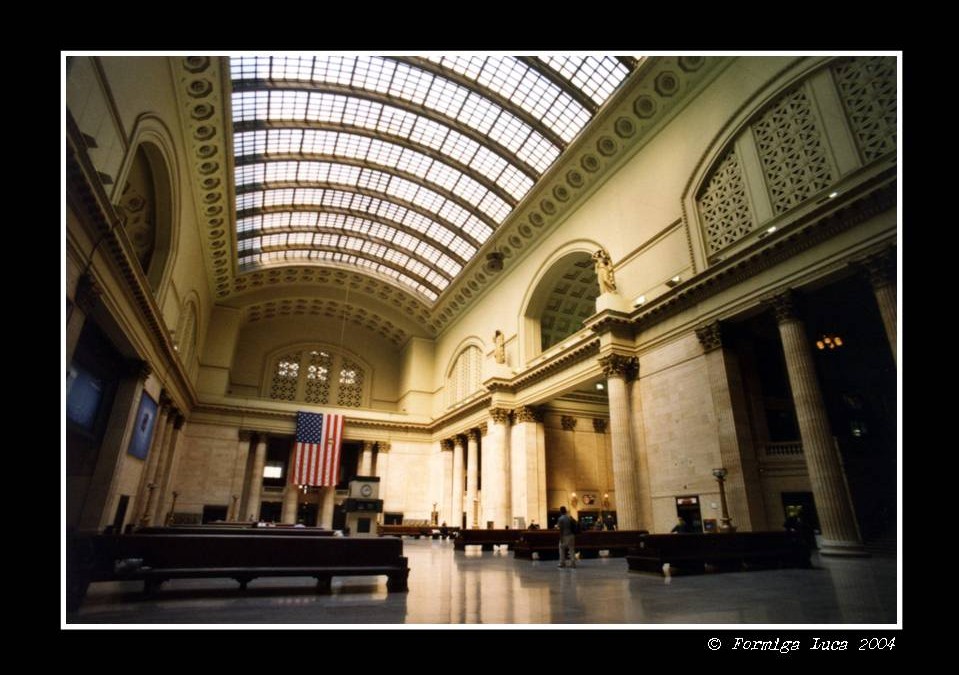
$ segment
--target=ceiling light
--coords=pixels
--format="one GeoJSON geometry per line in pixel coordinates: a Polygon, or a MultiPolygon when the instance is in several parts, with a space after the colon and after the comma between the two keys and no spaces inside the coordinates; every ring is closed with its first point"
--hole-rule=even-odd
{"type": "Polygon", "coordinates": [[[636,298],[634,302],[634,306],[638,307],[643,305],[646,301],[645,295],[641,295],[636,298]]]}
{"type": "Polygon", "coordinates": [[[673,287],[677,285],[681,282],[682,278],[680,275],[676,275],[667,281],[666,284],[669,287],[673,287]]]}
{"type": "Polygon", "coordinates": [[[777,227],[776,226],[772,226],[768,228],[767,227],[766,233],[770,234],[774,233],[777,229],[777,227]]]}
{"type": "Polygon", "coordinates": [[[605,389],[605,385],[601,382],[597,382],[595,386],[595,387],[598,391],[602,391],[605,389]]]}
{"type": "Polygon", "coordinates": [[[838,196],[838,192],[833,192],[828,195],[828,196],[831,200],[832,199],[838,196]]]}

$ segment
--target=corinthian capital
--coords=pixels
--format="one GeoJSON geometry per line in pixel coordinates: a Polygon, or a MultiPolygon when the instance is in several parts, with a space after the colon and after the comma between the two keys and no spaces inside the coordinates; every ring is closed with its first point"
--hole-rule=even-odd
{"type": "Polygon", "coordinates": [[[722,334],[720,322],[718,320],[695,328],[696,335],[703,347],[704,352],[709,352],[722,347],[722,334]]]}
{"type": "Polygon", "coordinates": [[[866,258],[860,262],[861,266],[873,287],[877,289],[895,283],[896,267],[896,261],[893,247],[889,248],[866,258]]]}
{"type": "Polygon", "coordinates": [[[510,410],[506,408],[491,408],[489,411],[490,416],[494,424],[509,424],[510,418],[510,410]]]}
{"type": "Polygon", "coordinates": [[[795,293],[791,288],[785,291],[768,297],[763,302],[771,307],[778,323],[783,323],[800,319],[797,306],[797,297],[795,293]]]}
{"type": "Polygon", "coordinates": [[[638,374],[639,366],[637,357],[616,354],[610,354],[599,359],[599,363],[603,370],[604,375],[607,379],[615,377],[628,381],[634,379],[638,374]]]}
{"type": "Polygon", "coordinates": [[[523,406],[514,410],[514,422],[517,424],[525,423],[542,422],[542,414],[538,409],[528,406],[523,406]]]}

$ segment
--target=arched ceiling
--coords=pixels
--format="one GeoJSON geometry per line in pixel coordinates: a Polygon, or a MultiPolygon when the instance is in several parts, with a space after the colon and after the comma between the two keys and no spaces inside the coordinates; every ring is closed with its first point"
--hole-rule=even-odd
{"type": "Polygon", "coordinates": [[[324,56],[246,56],[230,58],[232,96],[238,271],[297,265],[348,267],[404,290],[431,306],[637,64],[633,58],[578,56],[521,57],[501,56],[391,57],[328,55],[324,56]]]}
{"type": "Polygon", "coordinates": [[[596,312],[595,301],[599,294],[599,286],[593,263],[589,255],[584,253],[576,256],[571,256],[558,279],[553,284],[540,317],[541,333],[541,346],[544,351],[581,329],[584,320],[596,312]]]}

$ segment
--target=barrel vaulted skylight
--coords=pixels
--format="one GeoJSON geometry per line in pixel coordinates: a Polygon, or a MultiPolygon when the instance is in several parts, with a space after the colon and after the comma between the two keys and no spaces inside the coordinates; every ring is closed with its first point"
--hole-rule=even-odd
{"type": "Polygon", "coordinates": [[[277,265],[330,263],[355,267],[390,281],[432,304],[635,67],[632,58],[581,56],[516,57],[502,56],[388,57],[329,55],[325,56],[247,56],[231,58],[238,254],[241,272],[277,265]]]}

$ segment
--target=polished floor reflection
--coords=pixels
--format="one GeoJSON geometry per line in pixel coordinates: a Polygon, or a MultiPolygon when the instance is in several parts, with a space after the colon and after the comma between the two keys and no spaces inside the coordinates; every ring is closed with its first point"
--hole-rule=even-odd
{"type": "Polygon", "coordinates": [[[385,578],[361,577],[334,579],[332,595],[315,595],[312,579],[262,579],[252,582],[246,592],[239,591],[232,580],[176,580],[166,583],[156,599],[140,600],[140,583],[94,583],[80,612],[67,618],[67,623],[132,624],[248,624],[564,624],[776,624],[896,623],[896,562],[894,558],[824,559],[814,556],[815,569],[762,571],[667,578],[627,572],[624,558],[581,560],[577,569],[558,569],[555,562],[514,560],[505,550],[454,552],[450,541],[404,540],[404,547],[410,563],[409,593],[387,594],[385,578]]]}

